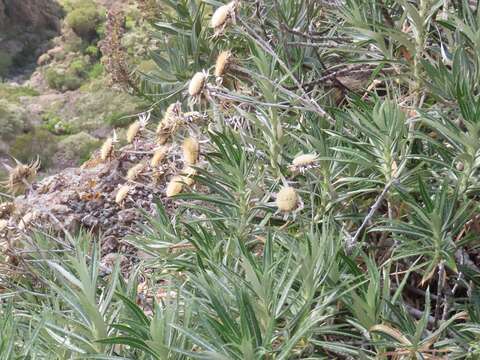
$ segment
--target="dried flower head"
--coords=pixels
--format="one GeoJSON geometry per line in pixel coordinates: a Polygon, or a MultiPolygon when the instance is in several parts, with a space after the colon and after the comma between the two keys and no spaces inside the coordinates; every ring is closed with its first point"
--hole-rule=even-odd
{"type": "Polygon", "coordinates": [[[181,176],[174,176],[170,181],[166,189],[166,196],[168,197],[172,197],[179,194],[183,189],[183,181],[181,176]]]}
{"type": "Polygon", "coordinates": [[[158,125],[156,131],[158,142],[161,145],[165,144],[170,137],[176,130],[182,120],[181,104],[177,101],[176,103],[170,104],[167,109],[163,118],[158,125]]]}
{"type": "Polygon", "coordinates": [[[126,138],[127,136],[127,141],[128,143],[132,143],[139,134],[141,130],[143,130],[147,125],[150,119],[151,113],[152,112],[149,111],[142,113],[139,115],[139,119],[130,125],[127,131],[126,138]]]}
{"type": "Polygon", "coordinates": [[[0,234],[5,233],[3,232],[7,229],[8,223],[8,221],[4,219],[0,219],[0,234]]]}
{"type": "Polygon", "coordinates": [[[145,168],[145,164],[144,162],[140,162],[129,169],[127,173],[127,181],[131,181],[132,182],[136,180],[141,174],[144,170],[145,168]]]}
{"type": "Polygon", "coordinates": [[[105,162],[113,156],[114,146],[114,144],[118,141],[117,138],[116,132],[114,130],[113,136],[106,139],[102,146],[100,150],[100,159],[105,162]]]}
{"type": "Polygon", "coordinates": [[[197,170],[189,166],[182,171],[182,181],[188,186],[192,186],[194,183],[194,177],[197,173],[197,170]]]}
{"type": "Polygon", "coordinates": [[[224,30],[227,24],[231,21],[235,22],[235,13],[237,5],[237,1],[233,1],[225,5],[219,7],[214,13],[211,19],[211,27],[214,28],[214,36],[220,35],[224,30]]]}
{"type": "Polygon", "coordinates": [[[204,88],[206,80],[206,73],[204,72],[197,72],[192,78],[189,84],[188,91],[189,95],[193,97],[199,96],[204,88]]]}
{"type": "Polygon", "coordinates": [[[2,218],[10,216],[13,212],[15,207],[13,202],[4,202],[0,204],[0,218],[2,218]]]}
{"type": "Polygon", "coordinates": [[[137,120],[138,121],[133,122],[129,127],[126,134],[127,142],[131,144],[138,134],[141,127],[140,124],[141,123],[137,120]]]}
{"type": "Polygon", "coordinates": [[[115,199],[115,202],[120,205],[122,204],[132,188],[130,185],[126,184],[125,184],[121,186],[117,192],[115,199]]]}
{"type": "Polygon", "coordinates": [[[180,102],[176,102],[169,105],[166,110],[163,118],[162,121],[163,122],[167,124],[172,124],[178,122],[181,116],[181,104],[180,102]]]}
{"type": "Polygon", "coordinates": [[[20,221],[18,225],[18,227],[20,231],[24,231],[30,224],[33,221],[37,218],[37,213],[32,211],[25,214],[20,221]]]}
{"type": "Polygon", "coordinates": [[[23,164],[16,160],[17,165],[13,168],[6,166],[9,172],[9,177],[7,181],[2,184],[6,186],[9,192],[15,195],[25,192],[29,184],[30,184],[35,180],[40,164],[39,159],[27,165],[23,164]]]}
{"type": "Polygon", "coordinates": [[[189,137],[185,139],[182,146],[185,163],[189,165],[194,165],[198,161],[199,153],[199,145],[198,141],[194,138],[189,137]]]}
{"type": "Polygon", "coordinates": [[[318,161],[318,157],[316,154],[310,153],[312,154],[303,154],[298,156],[293,159],[292,164],[288,167],[292,171],[300,171],[302,172],[317,166],[318,161]]]}
{"type": "Polygon", "coordinates": [[[298,167],[306,166],[310,165],[314,163],[318,160],[318,156],[315,154],[303,154],[294,158],[292,162],[292,165],[298,167]]]}
{"type": "Polygon", "coordinates": [[[290,212],[294,211],[297,207],[299,202],[299,197],[295,189],[291,187],[284,187],[276,194],[276,204],[278,209],[283,212],[290,212]]]}
{"type": "Polygon", "coordinates": [[[167,154],[168,150],[166,146],[162,146],[155,151],[151,159],[150,164],[151,167],[154,168],[158,167],[162,162],[165,158],[167,154]]]}
{"type": "Polygon", "coordinates": [[[223,77],[231,61],[232,55],[233,54],[229,51],[223,51],[217,56],[215,67],[214,74],[217,79],[223,77]]]}

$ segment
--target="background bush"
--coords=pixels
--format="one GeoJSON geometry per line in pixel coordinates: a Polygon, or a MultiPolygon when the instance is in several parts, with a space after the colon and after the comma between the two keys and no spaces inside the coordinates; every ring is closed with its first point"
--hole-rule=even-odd
{"type": "Polygon", "coordinates": [[[82,84],[82,80],[77,74],[70,71],[56,70],[50,67],[46,71],[45,78],[49,87],[60,91],[75,90],[79,88],[82,84]]]}
{"type": "Polygon", "coordinates": [[[30,129],[31,127],[27,114],[23,107],[12,102],[7,101],[7,99],[3,98],[0,101],[0,136],[2,140],[6,141],[10,141],[14,139],[17,135],[30,129]]]}
{"type": "Polygon", "coordinates": [[[13,59],[12,56],[7,53],[3,51],[0,51],[0,78],[5,77],[8,73],[13,63],[13,59]]]}
{"type": "Polygon", "coordinates": [[[85,161],[89,159],[93,151],[98,149],[102,142],[85,132],[79,132],[79,133],[72,135],[66,137],[58,142],[58,149],[56,153],[56,157],[69,164],[69,166],[78,166],[85,161]]]}
{"type": "Polygon", "coordinates": [[[52,164],[53,157],[57,150],[58,146],[58,138],[47,130],[40,128],[35,128],[34,130],[28,133],[19,135],[16,137],[10,148],[11,155],[23,163],[28,163],[34,160],[38,157],[42,163],[42,167],[46,169],[52,164]]]}
{"type": "Polygon", "coordinates": [[[70,11],[65,19],[65,21],[73,30],[76,34],[84,39],[89,39],[93,38],[96,34],[96,29],[99,24],[101,20],[101,16],[98,10],[98,5],[93,1],[87,0],[89,1],[78,1],[76,2],[72,11],[70,11]]]}

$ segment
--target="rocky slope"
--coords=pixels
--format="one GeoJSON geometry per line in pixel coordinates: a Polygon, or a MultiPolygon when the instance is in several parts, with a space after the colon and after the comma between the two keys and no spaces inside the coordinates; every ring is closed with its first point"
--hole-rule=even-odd
{"type": "Polygon", "coordinates": [[[63,15],[62,9],[55,0],[0,0],[0,77],[6,75],[7,68],[21,67],[43,52],[47,45],[48,40],[57,35],[60,31],[60,20],[63,15]]]}
{"type": "MultiPolygon", "coordinates": [[[[0,163],[11,162],[10,155],[26,163],[38,155],[42,163],[42,173],[54,173],[68,167],[77,166],[88,157],[90,153],[110,132],[112,128],[122,127],[132,121],[131,116],[144,110],[146,106],[142,100],[110,85],[102,63],[102,56],[98,45],[104,35],[105,11],[113,6],[127,6],[131,1],[107,0],[0,0],[0,130],[0,163]],[[76,33],[74,26],[88,26],[96,33],[86,39],[76,33]],[[95,12],[95,21],[90,22],[91,17],[85,17],[93,8],[95,12]]],[[[135,28],[135,21],[130,21],[130,26],[135,28]]],[[[3,165],[0,170],[0,177],[3,177],[3,165]]]]}
{"type": "MultiPolygon", "coordinates": [[[[35,178],[35,164],[32,165],[32,173],[22,172],[25,168],[20,165],[10,171],[10,188],[19,189],[23,193],[0,205],[0,247],[10,260],[17,258],[24,249],[33,246],[31,237],[33,229],[64,236],[77,232],[79,228],[98,234],[101,240],[103,256],[118,252],[128,254],[131,248],[121,240],[126,236],[139,230],[139,220],[143,217],[142,212],[153,215],[156,211],[155,201],[160,200],[167,209],[175,204],[170,197],[193,185],[195,172],[186,162],[185,150],[180,143],[169,143],[173,131],[194,133],[196,138],[201,138],[200,131],[206,119],[201,113],[175,113],[174,117],[165,117],[162,123],[167,126],[160,127],[156,133],[147,128],[140,127],[133,135],[130,143],[122,147],[115,141],[115,136],[109,139],[80,168],[69,168],[37,182],[35,178]]],[[[132,136],[132,128],[129,128],[129,136],[132,136]]],[[[198,161],[198,151],[194,160],[198,161]]]]}

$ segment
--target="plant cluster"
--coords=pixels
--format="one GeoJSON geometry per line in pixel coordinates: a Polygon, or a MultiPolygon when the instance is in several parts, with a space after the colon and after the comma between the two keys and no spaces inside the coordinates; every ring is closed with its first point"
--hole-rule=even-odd
{"type": "Polygon", "coordinates": [[[97,33],[97,28],[101,21],[101,14],[98,9],[98,4],[92,0],[84,0],[78,1],[68,3],[67,6],[71,8],[65,19],[65,21],[68,25],[80,37],[87,40],[93,38],[97,33]]]}
{"type": "MultiPolygon", "coordinates": [[[[137,90],[167,109],[155,132],[159,146],[183,136],[183,162],[195,172],[189,192],[183,191],[183,178],[173,177],[167,188],[169,198],[129,241],[142,255],[142,260],[128,276],[120,275],[121,255],[101,260],[97,247],[81,233],[78,238],[53,241],[44,235],[34,235],[36,250],[25,260],[28,271],[4,286],[12,300],[2,312],[4,328],[17,340],[2,346],[8,356],[107,359],[474,359],[480,357],[480,225],[479,221],[480,91],[480,11],[468,1],[418,0],[356,0],[336,1],[272,0],[220,2],[213,0],[161,0],[162,11],[152,25],[160,45],[152,55],[157,67],[141,77],[137,90]],[[207,126],[188,126],[178,135],[176,118],[182,108],[176,100],[208,118],[207,126]],[[187,139],[185,132],[191,131],[196,139],[187,139]]],[[[121,203],[140,174],[160,153],[131,171],[116,200],[121,203]]],[[[145,118],[131,125],[126,135],[131,143],[150,130],[145,118]]],[[[106,162],[114,155],[114,137],[101,149],[106,162]]]]}

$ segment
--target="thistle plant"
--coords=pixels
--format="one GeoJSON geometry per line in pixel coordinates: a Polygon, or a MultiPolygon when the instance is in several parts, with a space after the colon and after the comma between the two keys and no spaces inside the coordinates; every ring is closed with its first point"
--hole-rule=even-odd
{"type": "MultiPolygon", "coordinates": [[[[48,354],[47,341],[63,345],[64,357],[159,359],[474,359],[480,356],[479,252],[478,181],[479,153],[478,10],[466,1],[322,1],[270,0],[230,2],[186,0],[156,1],[148,4],[162,9],[151,23],[160,46],[151,55],[159,70],[139,75],[138,89],[166,114],[157,126],[155,146],[170,146],[154,148],[143,166],[159,167],[163,157],[172,157],[185,167],[159,185],[169,199],[157,203],[156,214],[143,219],[141,233],[131,235],[127,242],[143,255],[126,277],[113,270],[107,279],[99,279],[99,259],[84,248],[68,248],[67,254],[53,253],[58,260],[36,259],[29,266],[46,271],[42,277],[63,295],[57,300],[47,289],[11,292],[11,298],[30,300],[9,305],[13,313],[35,312],[35,316],[1,319],[11,332],[27,326],[24,320],[48,323],[36,348],[39,354],[48,354]],[[74,326],[66,324],[66,314],[75,316],[74,326]],[[188,107],[195,117],[181,111],[188,107]]],[[[129,183],[118,194],[128,194],[129,183]]]]}

